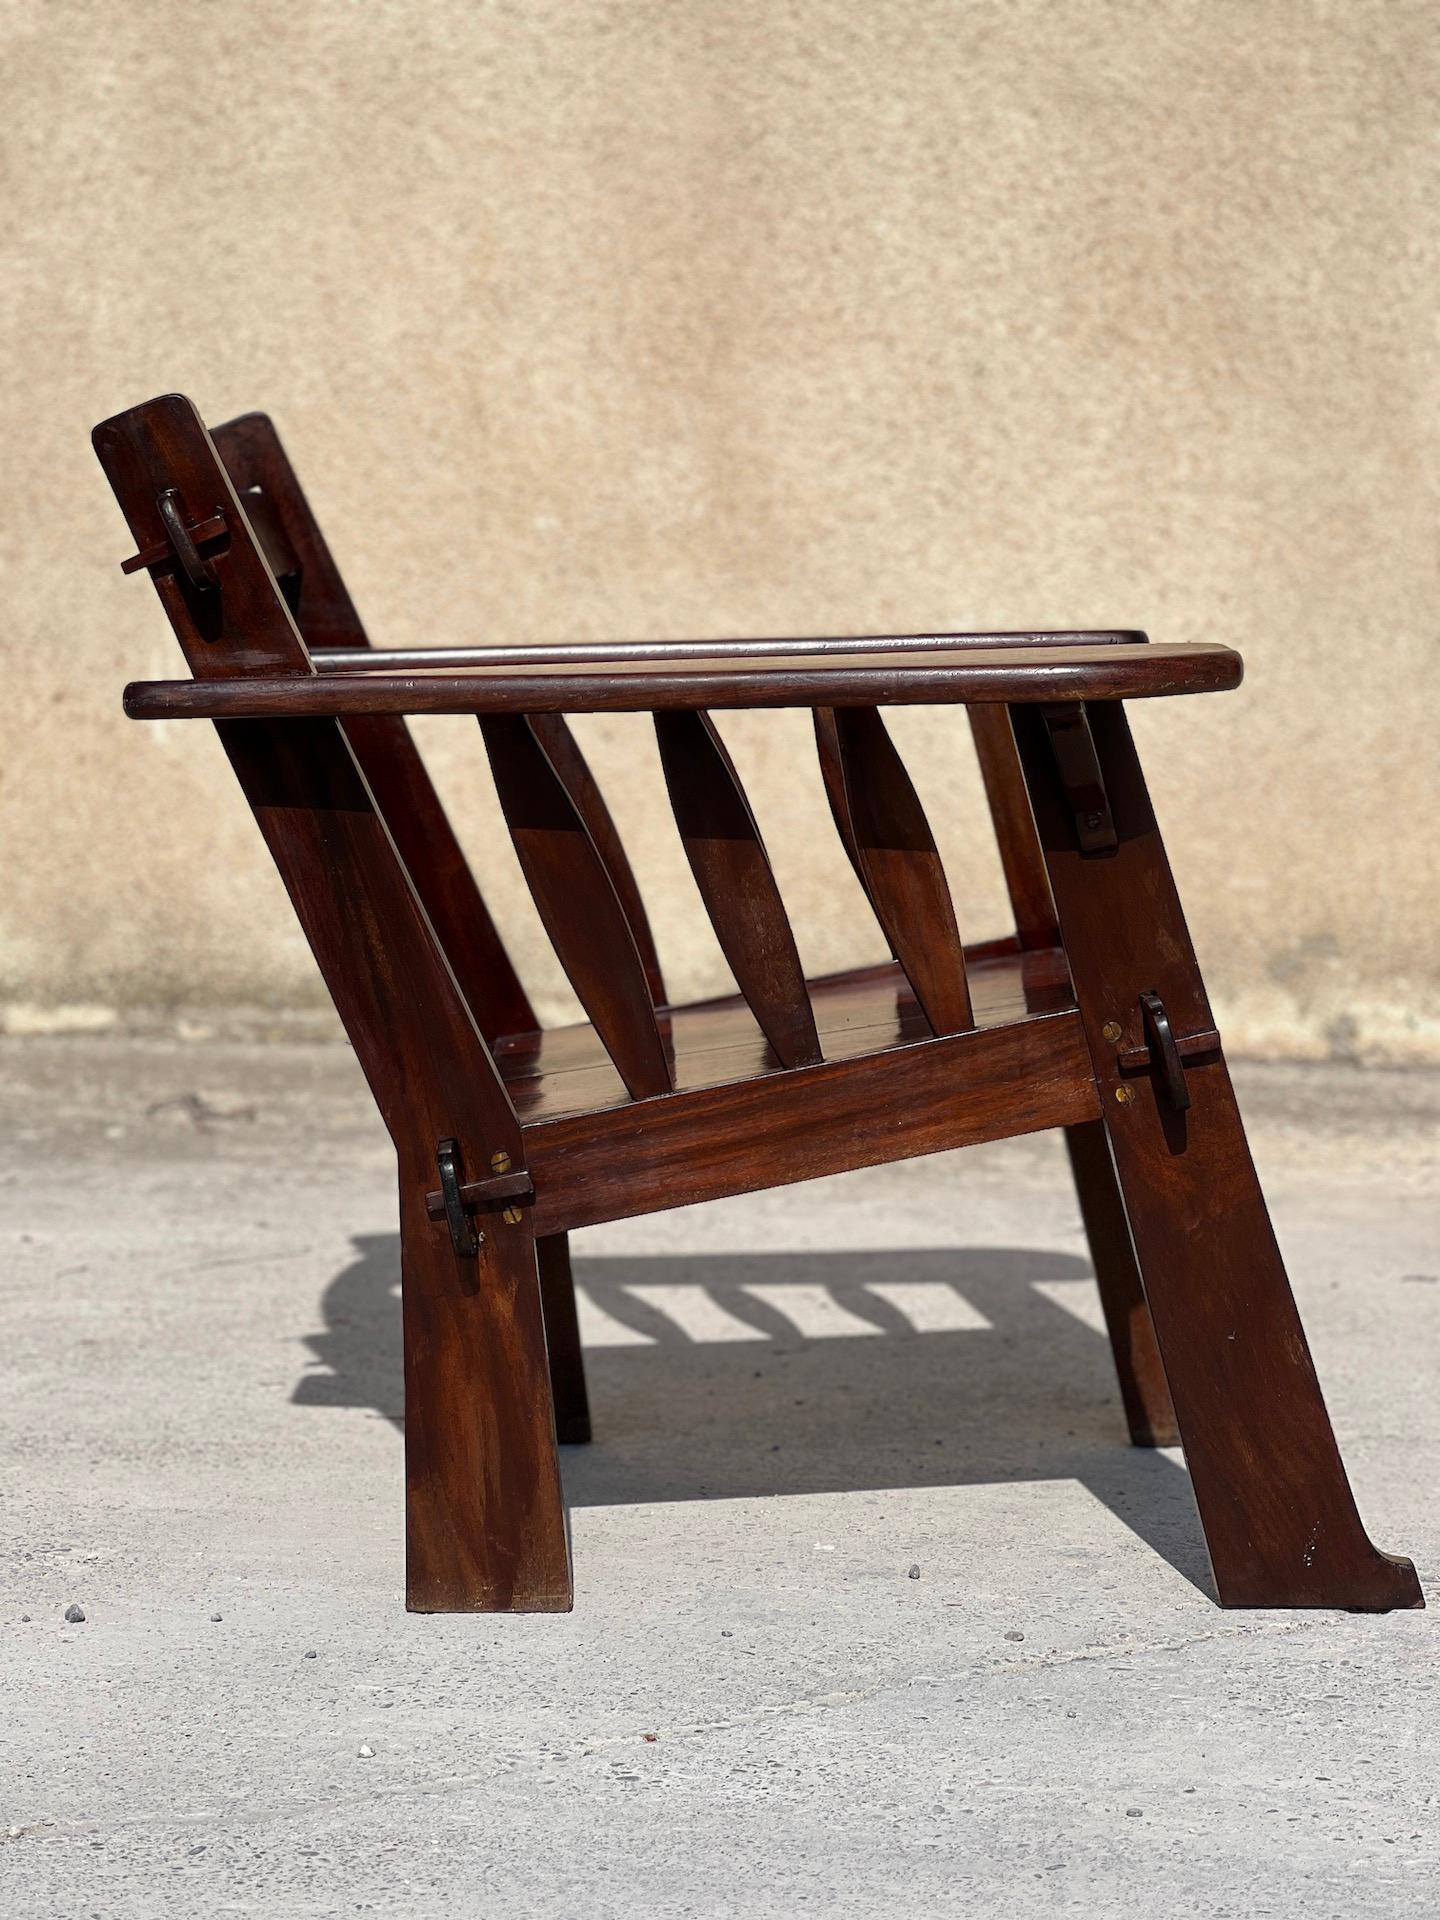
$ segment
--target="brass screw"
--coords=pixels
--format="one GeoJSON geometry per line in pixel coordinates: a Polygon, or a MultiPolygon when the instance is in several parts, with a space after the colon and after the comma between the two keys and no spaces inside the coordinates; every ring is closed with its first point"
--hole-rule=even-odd
{"type": "Polygon", "coordinates": [[[1111,1020],[1103,1026],[1102,1031],[1104,1038],[1108,1041],[1114,1043],[1121,1039],[1123,1030],[1119,1023],[1111,1020]]]}
{"type": "Polygon", "coordinates": [[[1128,1104],[1134,1100],[1134,1090],[1126,1084],[1116,1088],[1115,1097],[1119,1104],[1128,1104]]]}
{"type": "MultiPolygon", "coordinates": [[[[510,1170],[512,1165],[511,1156],[507,1150],[501,1149],[492,1154],[491,1159],[492,1173],[502,1174],[510,1170]]],[[[501,1217],[504,1222],[512,1225],[519,1224],[523,1218],[523,1211],[518,1206],[509,1206],[502,1210],[501,1217]]]]}

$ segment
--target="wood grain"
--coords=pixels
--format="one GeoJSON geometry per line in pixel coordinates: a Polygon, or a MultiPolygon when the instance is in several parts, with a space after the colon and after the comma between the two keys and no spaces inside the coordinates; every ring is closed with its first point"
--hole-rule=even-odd
{"type": "MultiPolygon", "coordinates": [[[[522,1162],[521,1130],[495,1065],[447,968],[339,725],[325,719],[219,728],[220,738],[265,838],[395,1145],[399,1170],[406,1389],[407,1605],[420,1610],[564,1609],[570,1605],[570,1578],[533,1238],[527,1223],[489,1237],[479,1259],[460,1259],[424,1206],[440,1137],[459,1138],[473,1164],[502,1148],[522,1162]]],[[[187,658],[198,675],[255,671],[309,673],[302,640],[259,551],[213,444],[190,403],[170,395],[97,427],[96,450],[139,547],[157,538],[156,496],[174,486],[194,515],[222,507],[232,532],[227,548],[211,558],[220,591],[197,595],[168,567],[153,576],[187,658]]]]}
{"type": "MultiPolygon", "coordinates": [[[[537,1027],[537,1019],[403,716],[395,715],[352,716],[345,733],[433,928],[487,1042],[502,1034],[537,1027]]],[[[361,652],[369,645],[362,622],[273,423],[262,413],[249,413],[215,430],[215,445],[257,533],[306,646],[340,641],[361,652]],[[264,524],[253,521],[258,508],[264,524]]]]}
{"type": "Polygon", "coordinates": [[[553,1232],[785,1184],[859,1167],[1095,1118],[1097,1095],[1077,1016],[1070,1011],[884,1051],[525,1126],[527,1161],[536,1183],[536,1231],[553,1232]]]}
{"type": "Polygon", "coordinates": [[[327,673],[298,688],[258,678],[244,683],[135,682],[125,690],[125,710],[133,718],[236,717],[293,714],[655,711],[674,708],[873,706],[956,702],[1055,703],[1078,700],[1119,700],[1226,690],[1241,683],[1241,656],[1216,644],[1121,645],[953,650],[905,656],[887,653],[743,660],[734,664],[696,659],[660,664],[627,660],[588,670],[563,666],[468,671],[327,673]]]}
{"type": "Polygon", "coordinates": [[[1178,1116],[1159,1099],[1155,1079],[1122,1079],[1117,1053],[1141,1043],[1139,996],[1158,992],[1179,1035],[1213,1028],[1209,1005],[1123,710],[1097,704],[1087,714],[1119,843],[1109,855],[1081,853],[1042,715],[1016,707],[1012,717],[1096,1076],[1123,1198],[1222,1604],[1383,1610],[1423,1604],[1412,1565],[1375,1550],[1361,1526],[1245,1137],[1223,1056],[1218,1050],[1188,1066],[1191,1109],[1178,1116]]]}
{"type": "Polygon", "coordinates": [[[484,715],[481,726],[502,811],[535,906],[567,977],[632,1097],[640,1098],[670,1089],[669,1065],[645,971],[629,919],[609,871],[569,791],[524,715],[484,715]]]}
{"type": "Polygon", "coordinates": [[[962,1032],[975,1024],[962,944],[943,867],[921,803],[879,714],[871,708],[836,709],[831,715],[846,816],[867,897],[934,1033],[962,1032]]]}
{"type": "Polygon", "coordinates": [[[815,1063],[822,1054],[795,939],[758,828],[729,755],[707,714],[676,710],[655,715],[658,744],[671,805],[686,855],[718,942],[742,994],[780,1062],[787,1067],[815,1063]]]}

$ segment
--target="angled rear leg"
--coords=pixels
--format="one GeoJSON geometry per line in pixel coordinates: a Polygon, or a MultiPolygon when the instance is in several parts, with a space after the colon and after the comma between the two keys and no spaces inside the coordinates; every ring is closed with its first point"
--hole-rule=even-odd
{"type": "Polygon", "coordinates": [[[1131,1440],[1136,1446],[1174,1446],[1179,1439],[1170,1393],[1132,1242],[1130,1229],[1103,1122],[1096,1120],[1066,1129],[1066,1144],[1109,1337],[1131,1440]]]}
{"type": "MultiPolygon", "coordinates": [[[[1097,1121],[1066,1129],[1066,1144],[1132,1442],[1144,1446],[1174,1445],[1178,1437],[1170,1396],[1104,1127],[1097,1121]]],[[[1008,712],[1000,706],[970,706],[968,716],[1016,926],[1016,936],[1022,950],[1049,949],[1061,942],[1043,851],[1038,838],[1008,712]]]]}
{"type": "Polygon", "coordinates": [[[1098,702],[1085,709],[1011,711],[1131,1231],[1222,1605],[1332,1607],[1372,1611],[1424,1605],[1412,1564],[1377,1550],[1359,1519],[1249,1151],[1188,933],[1121,707],[1098,702]],[[1063,740],[1064,775],[1051,740],[1051,724],[1063,740]],[[1142,1010],[1142,996],[1158,996],[1162,1014],[1142,1010]]]}
{"type": "Polygon", "coordinates": [[[554,1402],[556,1438],[560,1444],[588,1443],[592,1437],[584,1365],[567,1233],[545,1236],[537,1241],[540,1286],[552,1393],[554,1402]]]}

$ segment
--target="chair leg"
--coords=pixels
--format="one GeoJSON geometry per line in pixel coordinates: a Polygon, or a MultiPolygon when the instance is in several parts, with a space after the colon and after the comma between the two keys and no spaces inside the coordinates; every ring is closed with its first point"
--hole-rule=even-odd
{"type": "Polygon", "coordinates": [[[1173,1446],[1179,1437],[1165,1373],[1132,1244],[1130,1228],[1103,1123],[1094,1121],[1065,1129],[1066,1144],[1105,1319],[1132,1443],[1138,1446],[1173,1446]]]}
{"type": "Polygon", "coordinates": [[[1040,709],[1014,709],[1012,713],[1118,1176],[1222,1606],[1329,1607],[1374,1611],[1424,1605],[1412,1564],[1380,1552],[1368,1539],[1357,1512],[1250,1155],[1222,1053],[1196,1046],[1178,1067],[1189,1108],[1172,1097],[1163,1071],[1121,1072],[1119,1054],[1160,1041],[1141,1024],[1140,995],[1159,994],[1175,1037],[1187,1041],[1212,1030],[1209,1006],[1122,709],[1098,702],[1087,709],[1095,763],[1076,778],[1075,727],[1087,714],[1069,709],[1069,795],[1040,709]],[[1114,845],[1103,831],[1107,797],[1114,845]]]}
{"type": "Polygon", "coordinates": [[[560,1444],[588,1443],[592,1436],[583,1358],[567,1233],[545,1236],[537,1241],[540,1287],[555,1414],[556,1435],[560,1444]]]}
{"type": "Polygon", "coordinates": [[[574,1604],[543,1325],[535,1240],[526,1223],[487,1226],[480,1256],[467,1259],[454,1254],[445,1226],[429,1220],[425,1206],[426,1176],[401,1180],[402,1297],[404,1313],[407,1609],[419,1612],[565,1612],[574,1604]]]}

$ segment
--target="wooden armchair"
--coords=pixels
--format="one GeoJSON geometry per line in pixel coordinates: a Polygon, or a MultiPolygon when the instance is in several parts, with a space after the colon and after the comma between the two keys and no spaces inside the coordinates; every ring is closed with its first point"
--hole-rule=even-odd
{"type": "Polygon", "coordinates": [[[406,1399],[407,1603],[414,1610],[563,1610],[573,1603],[557,1444],[590,1436],[566,1235],[571,1228],[1043,1128],[1064,1128],[1133,1440],[1184,1445],[1222,1604],[1384,1609],[1422,1605],[1413,1566],[1373,1548],[1358,1518],[1258,1183],[1122,701],[1235,687],[1241,659],[1223,645],[1150,645],[1133,631],[373,652],[270,421],[251,414],[209,433],[189,401],[171,394],[103,422],[93,440],[134,540],[194,677],[126,688],[129,715],[212,719],[273,855],[397,1149],[399,1172],[406,1399]],[[710,711],[795,706],[813,709],[820,768],[837,831],[894,956],[887,964],[807,981],[755,821],[710,711]],[[562,715],[650,710],[679,835],[740,994],[690,1006],[670,1005],[639,892],[610,816],[562,715]],[[538,911],[589,1021],[542,1032],[409,736],[408,713],[476,714],[505,816],[538,911]],[[927,822],[879,710],[914,701],[965,706],[1016,914],[1015,936],[965,948],[927,822]]]}

